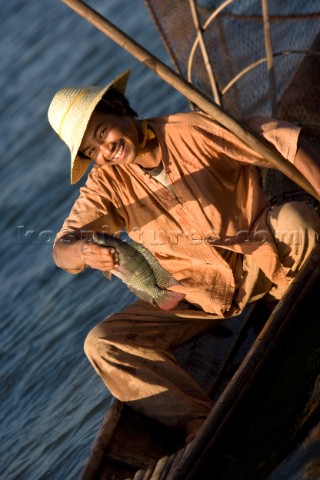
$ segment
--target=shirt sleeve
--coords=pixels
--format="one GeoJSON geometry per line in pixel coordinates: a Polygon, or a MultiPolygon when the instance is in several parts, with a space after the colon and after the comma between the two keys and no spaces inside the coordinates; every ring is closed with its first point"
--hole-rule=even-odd
{"type": "MultiPolygon", "coordinates": [[[[297,150],[298,140],[300,133],[300,127],[280,120],[272,119],[258,116],[246,117],[242,119],[244,126],[272,144],[281,155],[290,162],[294,163],[297,150]]],[[[207,117],[207,122],[206,129],[208,133],[211,129],[211,135],[206,139],[210,141],[213,150],[217,150],[219,154],[228,158],[244,164],[248,164],[268,168],[277,168],[261,154],[246,144],[234,134],[228,130],[207,117]]]]}
{"type": "Polygon", "coordinates": [[[53,248],[53,257],[56,265],[74,274],[81,272],[86,266],[81,262],[81,258],[79,254],[82,240],[94,231],[98,231],[113,234],[119,232],[123,229],[124,223],[113,204],[107,189],[96,174],[95,178],[90,174],[85,186],[80,189],[80,194],[73,206],[70,213],[64,222],[61,229],[56,236],[53,248]]]}
{"type": "MultiPolygon", "coordinates": [[[[244,119],[244,124],[250,128],[260,136],[272,144],[283,157],[293,164],[296,156],[299,136],[302,128],[281,120],[256,116],[253,117],[248,117],[244,119]]],[[[263,163],[267,162],[270,168],[275,168],[271,163],[264,159],[263,158],[263,163]]]]}

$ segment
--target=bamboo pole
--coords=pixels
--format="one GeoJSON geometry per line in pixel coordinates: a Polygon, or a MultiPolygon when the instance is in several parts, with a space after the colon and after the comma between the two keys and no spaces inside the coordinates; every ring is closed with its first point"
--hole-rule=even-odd
{"type": "Polygon", "coordinates": [[[219,93],[216,81],[212,69],[209,58],[207,47],[204,38],[196,5],[194,0],[189,0],[189,4],[194,24],[199,41],[202,55],[205,66],[209,80],[210,85],[215,103],[221,106],[221,102],[219,93]]]}
{"type": "MultiPolygon", "coordinates": [[[[192,76],[192,69],[194,56],[197,48],[199,44],[199,37],[197,36],[194,41],[194,42],[190,51],[188,62],[187,75],[188,80],[191,82],[192,76]]],[[[218,15],[224,8],[234,1],[235,0],[227,0],[224,2],[211,14],[202,27],[202,30],[204,33],[211,23],[218,15]]]]}
{"type": "Polygon", "coordinates": [[[81,0],[60,0],[64,3],[127,51],[142,63],[153,71],[161,78],[205,112],[235,135],[247,145],[259,153],[272,164],[272,165],[283,173],[318,200],[320,199],[315,190],[296,168],[279,154],[274,147],[242,125],[232,117],[226,113],[208,97],[195,87],[181,77],[173,70],[131,38],[93,9],[81,0]]]}
{"type": "MultiPolygon", "coordinates": [[[[221,91],[222,96],[224,96],[230,88],[248,72],[262,63],[267,62],[267,57],[263,57],[250,64],[242,70],[229,81],[221,91]]],[[[273,53],[273,57],[293,55],[296,54],[312,56],[320,56],[320,52],[309,50],[286,50],[273,53]]]]}
{"type": "Polygon", "coordinates": [[[271,37],[270,22],[268,0],[262,0],[263,23],[264,35],[265,48],[267,60],[267,64],[269,80],[269,85],[270,97],[272,112],[272,116],[276,116],[277,112],[276,89],[275,75],[273,57],[273,53],[271,37]]]}

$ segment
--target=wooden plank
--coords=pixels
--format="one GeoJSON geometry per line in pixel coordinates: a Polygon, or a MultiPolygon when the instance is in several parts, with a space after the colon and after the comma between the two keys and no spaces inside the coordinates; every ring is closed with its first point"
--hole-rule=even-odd
{"type": "Polygon", "coordinates": [[[122,416],[118,423],[118,427],[113,436],[113,440],[108,447],[106,453],[106,462],[110,459],[140,468],[146,469],[149,466],[155,464],[160,457],[173,453],[181,442],[183,438],[182,432],[177,432],[166,426],[133,410],[129,406],[125,405],[122,412],[122,416]]]}
{"type": "Polygon", "coordinates": [[[120,419],[123,407],[122,403],[115,399],[113,399],[106,415],[102,423],[92,447],[87,460],[79,476],[79,480],[94,480],[108,445],[110,442],[120,419]]]}

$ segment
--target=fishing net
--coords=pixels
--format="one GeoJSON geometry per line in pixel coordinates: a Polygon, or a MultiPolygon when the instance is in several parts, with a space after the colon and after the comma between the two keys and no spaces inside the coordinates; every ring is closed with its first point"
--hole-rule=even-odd
{"type": "MultiPolygon", "coordinates": [[[[226,111],[237,119],[247,115],[260,115],[277,117],[303,126],[308,137],[315,145],[320,146],[320,8],[318,0],[269,1],[265,0],[188,0],[144,0],[159,31],[176,71],[195,85],[208,95],[226,111]],[[197,32],[197,20],[200,27],[197,32]]],[[[300,190],[288,180],[281,178],[281,174],[268,172],[269,180],[264,173],[264,187],[268,190],[268,184],[274,184],[274,174],[280,178],[276,180],[279,190],[276,194],[300,190]]]]}

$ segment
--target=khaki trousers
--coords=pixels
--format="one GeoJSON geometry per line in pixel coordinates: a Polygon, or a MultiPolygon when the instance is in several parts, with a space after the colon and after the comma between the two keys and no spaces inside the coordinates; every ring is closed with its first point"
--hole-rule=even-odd
{"type": "MultiPolygon", "coordinates": [[[[207,332],[223,320],[201,311],[191,310],[188,302],[181,302],[176,310],[164,311],[142,301],[138,301],[119,313],[112,315],[93,329],[89,334],[85,342],[85,351],[91,363],[113,396],[128,404],[135,409],[171,427],[183,427],[189,434],[208,414],[212,406],[211,400],[196,383],[177,363],[171,351],[192,339],[199,334],[207,332]]],[[[269,214],[269,224],[278,246],[281,260],[289,280],[291,281],[311,251],[317,239],[320,223],[317,214],[303,203],[292,202],[272,209],[269,214]]],[[[280,298],[284,292],[277,289],[264,279],[258,289],[269,291],[273,298],[280,298]]]]}

